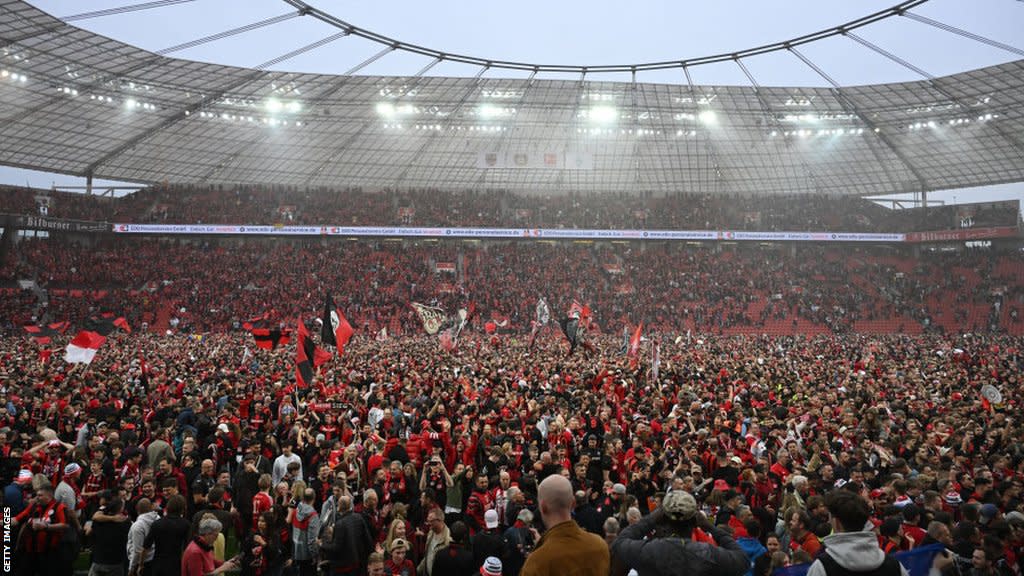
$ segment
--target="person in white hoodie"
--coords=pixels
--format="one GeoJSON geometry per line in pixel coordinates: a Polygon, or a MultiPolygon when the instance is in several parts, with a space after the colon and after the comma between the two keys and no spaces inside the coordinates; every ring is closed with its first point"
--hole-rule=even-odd
{"type": "Polygon", "coordinates": [[[130,528],[127,545],[127,556],[129,560],[129,575],[148,575],[150,566],[147,565],[153,560],[154,549],[145,550],[144,543],[146,538],[153,523],[160,518],[159,512],[154,509],[150,500],[143,498],[136,503],[136,510],[139,515],[130,528]]]}
{"type": "Polygon", "coordinates": [[[870,517],[870,509],[867,501],[859,495],[847,490],[839,489],[826,496],[826,505],[832,517],[833,534],[824,538],[825,551],[811,564],[806,576],[908,576],[908,572],[899,561],[883,552],[874,533],[865,529],[870,517]]]}

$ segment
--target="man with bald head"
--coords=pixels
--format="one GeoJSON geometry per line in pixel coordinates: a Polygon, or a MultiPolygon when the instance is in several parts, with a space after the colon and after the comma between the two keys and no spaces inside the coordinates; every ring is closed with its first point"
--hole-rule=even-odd
{"type": "Polygon", "coordinates": [[[579,576],[607,576],[610,568],[610,556],[608,546],[601,537],[587,532],[580,528],[572,518],[572,511],[575,501],[571,483],[565,477],[556,474],[548,477],[538,486],[538,497],[540,510],[546,531],[534,551],[528,556],[520,576],[546,576],[550,575],[579,576]]]}

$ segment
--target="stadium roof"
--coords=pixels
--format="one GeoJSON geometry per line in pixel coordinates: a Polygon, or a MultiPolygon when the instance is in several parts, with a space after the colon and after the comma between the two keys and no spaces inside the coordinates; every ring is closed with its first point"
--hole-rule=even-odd
{"type": "Polygon", "coordinates": [[[490,79],[483,67],[476,78],[296,74],[194,62],[162,56],[71,26],[19,0],[0,0],[0,164],[64,173],[140,182],[266,183],[317,186],[492,188],[545,192],[692,191],[714,193],[784,193],[879,194],[1024,182],[1024,60],[919,82],[832,88],[679,85],[581,80],[490,79]]]}

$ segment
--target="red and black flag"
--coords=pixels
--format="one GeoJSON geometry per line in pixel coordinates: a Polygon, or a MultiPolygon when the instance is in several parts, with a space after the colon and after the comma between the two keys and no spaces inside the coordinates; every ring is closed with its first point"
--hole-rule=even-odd
{"type": "Polygon", "coordinates": [[[105,337],[112,333],[117,327],[128,333],[131,333],[131,329],[126,319],[122,316],[117,316],[111,312],[102,312],[99,316],[91,318],[84,323],[83,330],[93,332],[105,337]]]}
{"type": "Polygon", "coordinates": [[[273,350],[280,346],[286,345],[291,340],[291,330],[286,330],[262,328],[255,328],[250,331],[257,347],[266,350],[273,350]]]}
{"type": "Polygon", "coordinates": [[[252,331],[255,329],[259,329],[266,328],[267,322],[270,316],[270,312],[265,312],[264,314],[250,319],[242,323],[242,328],[247,331],[252,331]]]}
{"type": "Polygon", "coordinates": [[[322,319],[321,338],[321,342],[326,345],[331,345],[336,347],[340,355],[355,331],[340,310],[335,305],[332,296],[328,293],[326,299],[325,307],[322,319]]]}
{"type": "Polygon", "coordinates": [[[45,326],[33,325],[27,325],[23,327],[25,331],[41,345],[45,345],[51,343],[53,337],[64,333],[70,325],[68,321],[52,323],[45,326]]]}
{"type": "Polygon", "coordinates": [[[332,358],[330,353],[317,347],[316,346],[303,322],[299,322],[297,333],[296,362],[296,380],[299,388],[307,388],[313,380],[314,370],[332,358]]]}

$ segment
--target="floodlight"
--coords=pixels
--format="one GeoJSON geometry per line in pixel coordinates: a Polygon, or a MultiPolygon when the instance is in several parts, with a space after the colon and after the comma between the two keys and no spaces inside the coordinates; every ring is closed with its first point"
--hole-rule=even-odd
{"type": "Polygon", "coordinates": [[[618,112],[614,107],[608,106],[595,106],[589,109],[588,117],[592,122],[604,124],[613,122],[618,118],[618,112]]]}
{"type": "Polygon", "coordinates": [[[375,109],[378,115],[385,117],[391,117],[395,115],[395,109],[392,103],[386,102],[380,102],[376,104],[375,109]]]}
{"type": "Polygon", "coordinates": [[[713,125],[717,123],[717,114],[712,110],[704,110],[699,113],[698,117],[701,122],[706,125],[713,125]]]}
{"type": "Polygon", "coordinates": [[[301,109],[301,103],[297,101],[291,101],[287,103],[286,108],[289,113],[298,113],[301,109]]]}
{"type": "Polygon", "coordinates": [[[129,109],[133,109],[138,106],[138,102],[134,99],[130,98],[126,100],[125,101],[125,106],[129,109]]]}
{"type": "Polygon", "coordinates": [[[280,111],[283,106],[281,102],[275,98],[271,98],[266,101],[265,106],[268,112],[275,113],[280,111]]]}

